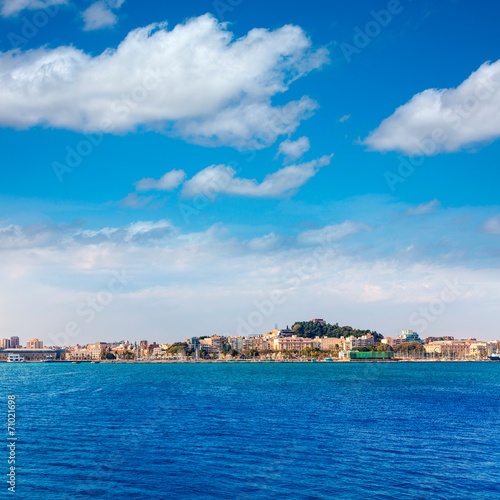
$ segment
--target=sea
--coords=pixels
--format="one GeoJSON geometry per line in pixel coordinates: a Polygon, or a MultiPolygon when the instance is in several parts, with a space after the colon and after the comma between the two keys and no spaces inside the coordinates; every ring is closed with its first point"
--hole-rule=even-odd
{"type": "Polygon", "coordinates": [[[0,381],[4,434],[0,463],[4,480],[0,497],[32,500],[75,499],[500,499],[500,362],[458,362],[352,363],[238,363],[90,364],[50,363],[0,364],[0,381]],[[15,493],[8,491],[8,470],[7,424],[8,396],[15,396],[15,493]]]}

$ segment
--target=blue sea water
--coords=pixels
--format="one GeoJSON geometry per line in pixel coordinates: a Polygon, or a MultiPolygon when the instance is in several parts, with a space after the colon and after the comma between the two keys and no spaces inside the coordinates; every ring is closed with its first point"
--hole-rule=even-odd
{"type": "MultiPolygon", "coordinates": [[[[17,394],[17,475],[16,494],[8,493],[5,479],[0,497],[37,500],[93,498],[118,499],[449,499],[500,499],[500,363],[446,363],[126,364],[66,364],[33,363],[21,365],[0,364],[1,401],[7,416],[7,394],[17,394]]],[[[6,446],[0,457],[3,479],[7,471],[6,446]]]]}

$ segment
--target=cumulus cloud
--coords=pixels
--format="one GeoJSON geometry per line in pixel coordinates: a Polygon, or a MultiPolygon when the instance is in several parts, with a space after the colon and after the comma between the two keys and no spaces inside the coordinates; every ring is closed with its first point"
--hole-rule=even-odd
{"type": "Polygon", "coordinates": [[[435,199],[429,202],[421,204],[415,207],[410,207],[406,212],[406,214],[411,215],[423,215],[430,214],[436,212],[440,205],[439,200],[435,199]]]}
{"type": "Polygon", "coordinates": [[[293,161],[301,157],[306,152],[310,149],[310,142],[308,137],[304,136],[294,141],[288,140],[283,141],[279,146],[278,155],[282,153],[285,157],[285,161],[293,161]]]}
{"type": "Polygon", "coordinates": [[[3,17],[7,17],[14,16],[18,14],[24,10],[38,10],[57,5],[62,5],[67,3],[67,0],[3,0],[0,4],[0,13],[3,17]]]}
{"type": "Polygon", "coordinates": [[[104,1],[99,1],[94,3],[81,14],[84,21],[84,30],[88,31],[101,29],[111,27],[115,25],[118,19],[109,6],[104,1]]]}
{"type": "Polygon", "coordinates": [[[201,120],[180,120],[176,125],[174,133],[182,136],[193,142],[203,145],[224,145],[228,144],[241,149],[260,149],[274,143],[278,136],[294,133],[302,120],[309,118],[318,106],[317,102],[304,95],[300,100],[290,102],[284,106],[272,106],[269,98],[261,102],[256,102],[245,100],[240,105],[229,107],[212,116],[205,117],[201,120]]]}
{"type": "Polygon", "coordinates": [[[136,190],[142,192],[155,190],[156,191],[171,191],[178,187],[184,180],[187,174],[182,170],[176,170],[174,169],[164,174],[161,178],[157,180],[152,178],[145,178],[139,181],[135,184],[136,190]]]}
{"type": "Polygon", "coordinates": [[[280,106],[272,106],[272,97],[287,90],[292,81],[327,63],[327,49],[313,50],[309,39],[300,27],[287,25],[275,30],[253,29],[247,35],[237,39],[210,14],[188,20],[169,31],[164,23],[132,30],[116,49],[109,49],[94,57],[72,46],[63,46],[52,49],[46,47],[27,51],[16,50],[0,53],[0,125],[24,129],[39,125],[72,130],[111,133],[124,133],[142,127],[181,136],[195,142],[257,148],[268,146],[280,135],[292,133],[301,121],[309,116],[318,105],[307,96],[280,106]]]}
{"type": "Polygon", "coordinates": [[[318,159],[305,163],[287,166],[271,174],[267,175],[261,183],[254,179],[236,178],[236,172],[232,167],[224,165],[212,165],[199,172],[192,178],[184,183],[182,194],[188,197],[202,195],[212,198],[221,193],[252,197],[279,197],[292,194],[318,172],[321,167],[330,164],[333,155],[326,155],[318,159]]]}
{"type": "Polygon", "coordinates": [[[340,119],[339,117],[338,122],[343,123],[347,121],[350,117],[351,115],[349,114],[345,114],[347,115],[343,115],[340,119]]]}
{"type": "Polygon", "coordinates": [[[500,235],[500,215],[499,215],[492,217],[485,221],[481,227],[482,231],[487,233],[492,234],[500,235]]]}
{"type": "Polygon", "coordinates": [[[385,151],[400,151],[409,155],[432,155],[457,151],[467,146],[497,139],[500,135],[500,61],[492,63],[486,62],[457,88],[443,89],[429,89],[416,95],[407,103],[397,109],[393,115],[385,119],[363,142],[370,150],[385,151]]]}

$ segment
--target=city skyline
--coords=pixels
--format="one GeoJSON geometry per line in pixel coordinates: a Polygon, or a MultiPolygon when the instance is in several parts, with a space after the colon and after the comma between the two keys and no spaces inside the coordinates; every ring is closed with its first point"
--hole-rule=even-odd
{"type": "Polygon", "coordinates": [[[499,7],[488,3],[384,1],[326,6],[319,2],[277,2],[271,10],[265,2],[197,1],[187,5],[125,2],[67,3],[55,0],[39,3],[4,0],[1,10],[0,136],[3,146],[3,181],[0,189],[0,337],[38,338],[50,346],[63,334],[79,345],[111,338],[152,338],[161,343],[194,335],[261,333],[302,318],[328,317],[331,321],[392,336],[403,328],[416,330],[420,336],[497,339],[500,308],[500,206],[498,196],[500,73],[496,19],[499,7]]]}

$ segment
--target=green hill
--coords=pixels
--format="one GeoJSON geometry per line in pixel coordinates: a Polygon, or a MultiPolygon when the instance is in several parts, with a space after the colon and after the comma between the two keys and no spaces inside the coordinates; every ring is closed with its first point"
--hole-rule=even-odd
{"type": "Polygon", "coordinates": [[[381,340],[384,336],[375,331],[354,329],[350,326],[339,326],[338,323],[332,325],[327,323],[323,324],[322,323],[310,321],[295,322],[292,328],[298,337],[313,338],[317,336],[321,337],[323,336],[336,338],[352,336],[359,337],[370,333],[374,336],[376,340],[381,340]]]}

